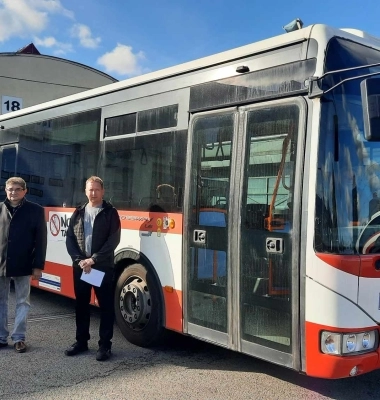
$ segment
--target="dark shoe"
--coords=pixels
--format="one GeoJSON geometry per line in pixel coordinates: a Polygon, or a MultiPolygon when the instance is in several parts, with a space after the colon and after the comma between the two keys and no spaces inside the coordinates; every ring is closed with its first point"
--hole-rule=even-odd
{"type": "Polygon", "coordinates": [[[99,361],[105,361],[109,359],[111,355],[111,349],[103,347],[99,347],[99,348],[96,355],[96,360],[99,361]]]}
{"type": "Polygon", "coordinates": [[[68,356],[74,356],[78,354],[89,350],[87,344],[83,344],[78,342],[75,342],[75,343],[65,350],[65,355],[68,356]]]}
{"type": "Polygon", "coordinates": [[[26,352],[26,347],[27,349],[25,342],[21,341],[14,343],[15,352],[16,351],[18,353],[22,353],[26,352]]]}
{"type": "Polygon", "coordinates": [[[8,346],[8,344],[6,341],[5,343],[1,342],[0,343],[0,348],[3,348],[8,346]]]}

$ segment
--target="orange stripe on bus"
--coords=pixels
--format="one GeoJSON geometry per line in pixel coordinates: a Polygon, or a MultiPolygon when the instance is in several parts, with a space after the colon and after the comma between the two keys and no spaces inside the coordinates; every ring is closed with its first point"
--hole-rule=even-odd
{"type": "Polygon", "coordinates": [[[172,233],[182,234],[182,227],[183,215],[176,213],[148,212],[119,211],[121,226],[124,229],[138,230],[142,232],[172,233]]]}
{"type": "MultiPolygon", "coordinates": [[[[61,286],[60,291],[58,291],[44,287],[41,287],[41,289],[45,290],[62,295],[72,298],[75,298],[74,292],[73,281],[73,277],[72,266],[67,266],[47,261],[45,263],[45,269],[42,271],[45,273],[60,277],[60,284],[61,286]]],[[[31,280],[32,286],[39,287],[39,281],[31,280]]]]}
{"type": "MultiPolygon", "coordinates": [[[[182,297],[182,291],[173,289],[173,291],[168,291],[162,288],[164,296],[165,306],[165,319],[166,321],[165,328],[183,333],[183,320],[182,297]]],[[[49,291],[57,294],[66,296],[71,298],[75,298],[74,292],[72,267],[50,262],[46,262],[44,271],[42,272],[60,277],[61,290],[57,291],[42,286],[41,289],[49,291]]],[[[31,283],[33,287],[39,287],[39,282],[32,280],[31,283]]],[[[97,305],[95,296],[93,294],[91,304],[97,305]]]]}
{"type": "Polygon", "coordinates": [[[172,292],[169,292],[163,288],[164,299],[165,303],[165,321],[166,319],[165,328],[176,331],[182,333],[183,331],[183,319],[182,296],[182,291],[174,289],[172,292]]]}
{"type": "Polygon", "coordinates": [[[333,267],[352,275],[359,276],[360,274],[360,257],[356,255],[337,255],[322,253],[316,253],[316,256],[323,261],[333,267]]]}
{"type": "Polygon", "coordinates": [[[378,269],[380,266],[380,255],[337,255],[321,253],[316,253],[317,257],[333,267],[343,271],[352,275],[367,278],[380,278],[380,269],[378,269]]]}
{"type": "MultiPolygon", "coordinates": [[[[166,234],[167,233],[182,234],[183,222],[183,215],[178,213],[151,212],[131,211],[118,211],[121,223],[121,228],[124,229],[135,230],[143,232],[150,232],[166,234]]],[[[49,223],[49,212],[72,213],[76,210],[73,208],[51,207],[45,207],[45,218],[49,223]]]]}
{"type": "Polygon", "coordinates": [[[357,365],[360,375],[374,370],[380,368],[380,357],[379,348],[372,352],[353,356],[342,356],[330,355],[322,353],[320,349],[321,332],[326,331],[343,333],[350,332],[360,332],[378,329],[377,326],[361,328],[343,329],[307,322],[305,323],[306,357],[306,375],[311,376],[329,379],[335,379],[349,377],[350,370],[357,365]]]}
{"type": "Polygon", "coordinates": [[[378,265],[380,266],[380,257],[377,253],[377,255],[361,255],[361,266],[360,275],[361,277],[370,278],[380,278],[380,272],[378,265]]]}

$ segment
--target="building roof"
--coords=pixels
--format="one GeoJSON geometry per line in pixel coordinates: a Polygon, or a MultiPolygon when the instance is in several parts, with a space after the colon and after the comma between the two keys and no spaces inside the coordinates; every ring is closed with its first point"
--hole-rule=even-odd
{"type": "Polygon", "coordinates": [[[40,55],[40,53],[33,43],[30,43],[17,51],[16,53],[23,54],[33,54],[40,55]]]}

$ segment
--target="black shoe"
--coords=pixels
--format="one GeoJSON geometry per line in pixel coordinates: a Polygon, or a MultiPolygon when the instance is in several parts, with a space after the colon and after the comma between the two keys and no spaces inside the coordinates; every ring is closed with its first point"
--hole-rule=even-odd
{"type": "Polygon", "coordinates": [[[96,355],[96,360],[99,361],[105,361],[110,358],[111,354],[111,350],[110,348],[100,347],[99,348],[96,355]]]}
{"type": "Polygon", "coordinates": [[[5,343],[1,342],[0,343],[0,348],[3,348],[8,346],[8,344],[6,341],[5,343]]]}
{"type": "Polygon", "coordinates": [[[65,350],[65,355],[68,356],[74,356],[78,354],[83,352],[88,351],[88,347],[86,342],[86,344],[78,343],[80,342],[75,342],[75,343],[65,350]]]}

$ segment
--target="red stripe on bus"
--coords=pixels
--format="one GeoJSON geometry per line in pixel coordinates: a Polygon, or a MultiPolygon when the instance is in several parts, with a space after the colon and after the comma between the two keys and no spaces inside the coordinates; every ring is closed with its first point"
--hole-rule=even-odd
{"type": "Polygon", "coordinates": [[[358,375],[360,375],[380,368],[380,357],[379,348],[372,352],[364,354],[348,356],[342,356],[330,355],[322,353],[320,349],[320,340],[322,331],[339,332],[343,333],[350,332],[360,332],[378,329],[378,326],[361,328],[343,329],[307,322],[305,323],[306,351],[306,369],[305,373],[309,376],[330,379],[335,379],[348,377],[351,370],[356,366],[358,369],[358,375]]]}
{"type": "Polygon", "coordinates": [[[45,217],[46,221],[49,221],[49,212],[55,212],[70,213],[70,214],[74,212],[75,210],[75,208],[54,207],[53,207],[44,207],[45,213],[45,217]]]}
{"type": "MultiPolygon", "coordinates": [[[[182,297],[182,291],[174,289],[170,292],[162,288],[164,294],[165,308],[165,328],[183,333],[183,320],[182,297]]],[[[41,285],[41,289],[72,298],[75,298],[74,292],[72,267],[50,262],[46,262],[44,271],[43,272],[60,278],[60,292],[41,285]]],[[[39,281],[32,280],[31,283],[33,287],[40,287],[39,281]]],[[[98,305],[95,297],[93,293],[91,300],[91,304],[98,305]]]]}
{"type": "Polygon", "coordinates": [[[138,230],[142,232],[146,232],[169,233],[182,234],[182,227],[183,215],[176,213],[150,212],[119,211],[121,226],[124,229],[138,230]]]}
{"type": "Polygon", "coordinates": [[[376,269],[380,267],[380,255],[335,255],[323,253],[316,253],[317,257],[333,267],[350,274],[356,276],[367,278],[380,278],[380,269],[376,269]]]}
{"type": "Polygon", "coordinates": [[[360,272],[360,257],[356,255],[337,255],[322,253],[316,253],[317,257],[319,258],[331,266],[338,269],[343,271],[352,275],[359,276],[360,272]]]}
{"type": "Polygon", "coordinates": [[[379,269],[380,265],[380,255],[362,255],[360,256],[361,260],[361,266],[360,277],[371,278],[380,278],[380,270],[375,268],[377,264],[379,269]]]}
{"type": "Polygon", "coordinates": [[[176,331],[182,333],[183,331],[183,319],[182,296],[182,291],[174,289],[172,292],[169,292],[163,288],[163,291],[165,303],[165,328],[176,331]]]}
{"type": "MultiPolygon", "coordinates": [[[[183,220],[183,215],[178,213],[151,212],[129,211],[118,211],[121,223],[121,228],[124,229],[137,230],[143,232],[152,232],[165,234],[167,233],[182,234],[183,220]]],[[[49,212],[72,213],[76,210],[73,208],[51,207],[45,207],[45,215],[46,221],[49,221],[49,212]]]]}
{"type": "MultiPolygon", "coordinates": [[[[73,277],[72,266],[67,266],[47,261],[45,263],[45,268],[42,272],[53,275],[60,278],[60,291],[50,289],[44,286],[41,286],[41,289],[45,290],[72,298],[75,298],[73,284],[73,277]]],[[[32,280],[32,286],[40,287],[39,281],[32,280]]]]}

